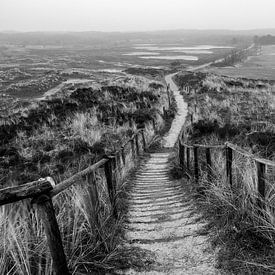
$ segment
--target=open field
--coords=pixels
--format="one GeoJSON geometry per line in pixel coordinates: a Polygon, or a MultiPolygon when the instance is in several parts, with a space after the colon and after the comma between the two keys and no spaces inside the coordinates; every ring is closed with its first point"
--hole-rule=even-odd
{"type": "Polygon", "coordinates": [[[258,79],[271,80],[275,81],[275,48],[274,44],[269,46],[262,46],[262,48],[257,55],[249,57],[246,61],[233,67],[220,67],[218,68],[212,67],[203,71],[207,72],[211,72],[216,73],[220,75],[224,75],[234,77],[241,77],[251,79],[258,79]]]}

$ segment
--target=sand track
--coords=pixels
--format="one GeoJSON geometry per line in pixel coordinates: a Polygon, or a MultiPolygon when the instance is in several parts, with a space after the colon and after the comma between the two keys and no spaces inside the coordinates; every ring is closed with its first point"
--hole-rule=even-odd
{"type": "Polygon", "coordinates": [[[124,247],[135,247],[146,252],[153,256],[153,263],[145,268],[123,270],[118,273],[122,274],[220,274],[215,268],[215,255],[211,250],[209,245],[208,236],[202,233],[205,223],[202,217],[197,212],[191,197],[186,192],[182,181],[171,179],[169,173],[171,166],[169,159],[173,153],[173,149],[185,120],[187,112],[187,106],[172,80],[172,74],[165,79],[174,92],[179,111],[173,122],[170,130],[163,138],[163,148],[156,152],[147,154],[143,160],[141,166],[132,179],[133,186],[129,202],[128,222],[126,236],[127,242],[124,247]]]}

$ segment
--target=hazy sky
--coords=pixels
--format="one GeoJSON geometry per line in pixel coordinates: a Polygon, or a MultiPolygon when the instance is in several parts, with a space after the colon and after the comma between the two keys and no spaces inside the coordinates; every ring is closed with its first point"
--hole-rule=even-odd
{"type": "Polygon", "coordinates": [[[14,30],[25,31],[46,30],[50,31],[57,30],[64,31],[68,30],[77,31],[87,31],[91,30],[108,31],[132,31],[174,29],[187,29],[191,28],[208,29],[243,29],[266,28],[275,28],[275,0],[0,0],[0,30],[14,30]]]}

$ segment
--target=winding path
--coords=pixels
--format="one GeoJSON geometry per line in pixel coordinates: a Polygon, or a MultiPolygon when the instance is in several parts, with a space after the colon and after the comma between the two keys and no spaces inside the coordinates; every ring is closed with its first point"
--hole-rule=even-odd
{"type": "Polygon", "coordinates": [[[170,130],[163,138],[162,148],[156,152],[147,154],[144,158],[140,168],[136,173],[133,179],[133,187],[129,204],[130,208],[128,217],[129,225],[126,233],[127,239],[127,245],[152,256],[149,260],[153,262],[145,268],[124,270],[119,273],[121,274],[219,274],[215,268],[215,257],[209,248],[209,244],[206,235],[201,233],[204,225],[202,217],[196,211],[193,201],[184,189],[182,180],[172,180],[169,175],[170,163],[169,159],[173,154],[173,149],[186,118],[187,112],[187,105],[184,101],[172,79],[173,75],[167,75],[166,81],[170,86],[174,94],[178,108],[178,113],[173,122],[170,130]]]}

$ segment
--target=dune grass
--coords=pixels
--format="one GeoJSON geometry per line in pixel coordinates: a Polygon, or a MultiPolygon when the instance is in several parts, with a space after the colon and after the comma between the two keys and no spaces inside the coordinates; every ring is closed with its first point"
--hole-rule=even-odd
{"type": "MultiPolygon", "coordinates": [[[[6,132],[6,137],[0,149],[1,159],[1,186],[15,186],[41,177],[52,176],[57,183],[84,169],[104,156],[118,150],[125,141],[129,139],[138,128],[144,128],[146,142],[150,141],[156,132],[164,127],[164,118],[162,114],[162,108],[166,105],[166,94],[161,83],[154,85],[143,78],[132,77],[118,80],[115,85],[106,85],[97,90],[90,88],[76,90],[65,96],[48,99],[23,110],[21,114],[16,114],[14,119],[10,119],[1,125],[0,131],[3,136],[6,132]]],[[[117,171],[117,205],[119,212],[118,220],[113,218],[107,190],[106,179],[102,168],[88,178],[62,193],[53,199],[56,214],[70,271],[74,274],[89,274],[94,271],[102,274],[106,271],[111,271],[121,264],[122,251],[119,250],[119,244],[123,235],[122,224],[124,220],[125,200],[127,193],[124,180],[135,165],[130,143],[125,149],[126,162],[124,166],[121,160],[117,171]],[[95,198],[95,190],[99,199],[95,198]]],[[[2,241],[0,247],[0,274],[52,274],[52,263],[42,224],[35,210],[35,206],[29,199],[18,203],[1,207],[0,212],[0,234],[2,241]]],[[[140,138],[139,143],[142,149],[142,142],[140,138]]]]}
{"type": "Polygon", "coordinates": [[[190,192],[194,197],[198,207],[207,221],[202,234],[208,234],[214,250],[217,251],[217,267],[225,272],[229,274],[274,274],[275,270],[274,252],[275,246],[275,221],[274,210],[275,202],[274,200],[275,188],[273,183],[267,181],[267,193],[264,201],[266,209],[259,208],[258,203],[256,167],[254,163],[247,159],[236,155],[233,162],[233,185],[230,186],[226,177],[225,158],[224,152],[220,150],[211,150],[212,160],[212,179],[209,181],[201,151],[200,158],[200,179],[197,185],[193,179],[187,181],[185,180],[183,184],[187,185],[190,192]]]}
{"type": "MultiPolygon", "coordinates": [[[[274,252],[275,248],[275,191],[274,187],[275,173],[274,168],[267,166],[266,183],[266,196],[264,202],[259,198],[257,188],[257,171],[256,162],[233,151],[233,183],[230,187],[226,174],[225,149],[211,149],[212,169],[212,176],[210,180],[207,173],[205,149],[199,147],[199,172],[200,176],[198,185],[193,179],[193,165],[190,170],[185,170],[184,174],[190,176],[190,180],[184,182],[196,199],[197,205],[207,221],[203,234],[209,234],[213,247],[217,252],[217,267],[229,274],[275,274],[274,252]],[[264,203],[265,209],[259,206],[264,203]]],[[[223,77],[219,77],[215,75],[198,73],[188,75],[190,90],[189,94],[183,91],[184,96],[189,104],[189,113],[193,114],[194,124],[185,129],[185,141],[190,144],[221,145],[228,141],[236,144],[254,155],[274,160],[275,147],[274,138],[274,91],[271,83],[263,81],[223,77]]],[[[175,169],[174,174],[178,176],[183,175],[182,171],[175,169]]],[[[191,153],[191,163],[193,163],[193,157],[191,153]]]]}

